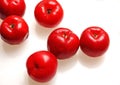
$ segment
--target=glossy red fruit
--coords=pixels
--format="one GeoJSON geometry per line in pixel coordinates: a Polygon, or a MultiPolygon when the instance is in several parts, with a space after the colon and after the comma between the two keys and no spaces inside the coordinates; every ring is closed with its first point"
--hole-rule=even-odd
{"type": "Polygon", "coordinates": [[[93,26],[89,27],[82,32],[80,40],[80,47],[83,52],[87,55],[93,57],[97,57],[103,55],[107,50],[108,49],[110,40],[109,37],[108,33],[104,31],[101,27],[96,26],[93,26]]]}
{"type": "Polygon", "coordinates": [[[47,43],[48,50],[54,54],[58,59],[66,59],[72,57],[77,51],[79,47],[79,37],[78,39],[77,35],[67,28],[59,28],[55,30],[49,35],[47,43]]]}
{"type": "Polygon", "coordinates": [[[0,27],[1,37],[5,42],[13,45],[19,44],[28,38],[29,33],[29,29],[28,25],[24,19],[19,16],[14,15],[10,15],[12,16],[9,16],[2,21],[4,22],[2,22],[0,27]]]}
{"type": "Polygon", "coordinates": [[[14,15],[23,16],[26,8],[26,5],[24,0],[0,0],[0,12],[2,15],[2,16],[6,17],[12,15],[14,15]]]}
{"type": "Polygon", "coordinates": [[[57,0],[43,0],[39,2],[36,6],[34,12],[35,18],[40,25],[50,28],[57,26],[61,21],[63,17],[63,8],[62,7],[57,0]]]}
{"type": "Polygon", "coordinates": [[[48,51],[40,51],[36,52],[29,56],[26,63],[26,66],[28,74],[32,79],[38,82],[47,82],[51,80],[55,76],[57,69],[57,60],[55,56],[51,53],[48,51]]]}

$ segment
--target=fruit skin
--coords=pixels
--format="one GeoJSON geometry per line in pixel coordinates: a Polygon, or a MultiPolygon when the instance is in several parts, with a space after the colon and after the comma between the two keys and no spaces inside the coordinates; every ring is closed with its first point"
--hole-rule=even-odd
{"type": "Polygon", "coordinates": [[[59,28],[55,30],[49,35],[47,42],[47,46],[48,50],[52,53],[59,59],[67,59],[73,56],[77,51],[79,47],[79,40],[78,36],[69,29],[67,28],[59,28]]]}
{"type": "Polygon", "coordinates": [[[26,5],[24,0],[0,0],[0,13],[5,17],[12,15],[14,15],[23,16],[25,12],[26,6],[26,5]]]}
{"type": "Polygon", "coordinates": [[[24,19],[19,16],[13,15],[6,17],[1,24],[0,28],[1,38],[7,43],[12,45],[16,45],[19,44],[28,38],[29,33],[29,29],[28,25],[24,19]]]}
{"type": "Polygon", "coordinates": [[[38,82],[47,82],[51,80],[55,75],[57,70],[57,65],[58,63],[56,58],[53,54],[48,51],[38,51],[29,56],[26,62],[26,66],[28,74],[32,79],[38,82]]]}
{"type": "Polygon", "coordinates": [[[93,57],[97,57],[103,55],[107,50],[108,49],[110,40],[109,37],[108,33],[104,31],[101,27],[96,26],[92,26],[87,28],[82,32],[80,40],[80,47],[83,52],[87,55],[93,57]]]}
{"type": "Polygon", "coordinates": [[[43,0],[39,2],[36,6],[34,11],[34,15],[37,22],[41,25],[45,27],[51,28],[57,26],[61,21],[63,17],[63,8],[62,7],[57,0],[43,0]]]}

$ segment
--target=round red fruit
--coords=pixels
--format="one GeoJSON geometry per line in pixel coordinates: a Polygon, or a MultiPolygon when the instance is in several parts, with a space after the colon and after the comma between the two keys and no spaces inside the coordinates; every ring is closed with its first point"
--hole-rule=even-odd
{"type": "Polygon", "coordinates": [[[6,42],[10,44],[15,45],[20,43],[27,39],[29,34],[29,28],[25,20],[19,16],[13,15],[6,17],[1,24],[0,29],[1,34],[1,38],[6,42]]]}
{"type": "Polygon", "coordinates": [[[3,16],[8,17],[6,16],[14,15],[23,16],[26,8],[26,5],[24,0],[0,0],[0,12],[3,16]]]}
{"type": "Polygon", "coordinates": [[[62,7],[57,0],[43,0],[39,2],[36,6],[34,12],[35,18],[39,24],[45,27],[51,28],[57,26],[61,21],[63,17],[63,11],[62,7]]]}
{"type": "Polygon", "coordinates": [[[29,56],[26,63],[27,71],[29,76],[34,80],[38,82],[47,82],[51,80],[55,75],[57,70],[57,60],[55,56],[51,53],[48,51],[40,51],[36,52],[29,56]]]}
{"type": "Polygon", "coordinates": [[[59,28],[55,30],[49,35],[47,43],[48,50],[54,54],[58,59],[66,59],[72,57],[77,51],[79,47],[79,37],[78,39],[77,35],[67,28],[59,28]]]}
{"type": "Polygon", "coordinates": [[[80,43],[80,47],[83,52],[87,55],[93,57],[97,57],[103,55],[107,50],[108,49],[110,40],[109,37],[108,33],[101,28],[101,27],[96,26],[93,26],[89,27],[83,31],[82,35],[81,33],[80,43]]]}

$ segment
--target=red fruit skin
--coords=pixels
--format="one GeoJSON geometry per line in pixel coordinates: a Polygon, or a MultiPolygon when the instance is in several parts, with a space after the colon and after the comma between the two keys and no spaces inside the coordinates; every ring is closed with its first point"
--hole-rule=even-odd
{"type": "Polygon", "coordinates": [[[70,30],[67,28],[59,28],[55,30],[49,35],[47,43],[47,46],[48,50],[54,54],[58,59],[67,59],[73,56],[77,51],[79,47],[79,39],[76,34],[75,34],[70,30]]]}
{"type": "Polygon", "coordinates": [[[19,16],[14,15],[10,15],[12,16],[9,16],[3,20],[2,24],[1,22],[0,31],[2,40],[3,40],[7,43],[12,45],[16,45],[19,44],[28,38],[29,32],[29,28],[27,23],[26,23],[24,19],[19,16]]]}
{"type": "Polygon", "coordinates": [[[57,63],[58,65],[56,57],[51,53],[48,51],[39,51],[37,52],[36,52],[29,56],[26,62],[26,66],[28,74],[32,79],[38,82],[47,82],[51,80],[55,75],[57,70],[57,63]]]}
{"type": "Polygon", "coordinates": [[[97,57],[103,55],[107,50],[109,46],[110,39],[109,38],[109,34],[108,36],[107,32],[106,32],[100,27],[96,26],[93,26],[89,27],[82,32],[80,40],[80,47],[83,52],[87,55],[93,57],[97,57]]]}
{"type": "Polygon", "coordinates": [[[14,15],[23,16],[25,12],[26,6],[26,5],[24,0],[0,0],[0,13],[5,17],[12,15],[14,15]]]}
{"type": "Polygon", "coordinates": [[[37,22],[41,25],[45,27],[51,28],[56,26],[62,21],[63,15],[63,10],[62,6],[57,2],[59,1],[53,0],[43,0],[39,2],[36,6],[34,12],[35,18],[37,22]]]}

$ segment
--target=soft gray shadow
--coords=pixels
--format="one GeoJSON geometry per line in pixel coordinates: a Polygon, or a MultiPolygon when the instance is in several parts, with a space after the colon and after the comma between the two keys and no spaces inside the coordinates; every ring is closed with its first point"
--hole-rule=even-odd
{"type": "Polygon", "coordinates": [[[68,70],[73,68],[75,65],[77,61],[77,59],[76,54],[70,58],[62,60],[58,60],[58,70],[59,72],[63,72],[68,71],[68,70]]]}
{"type": "MultiPolygon", "coordinates": [[[[35,24],[36,28],[35,28],[37,36],[38,36],[42,39],[45,40],[43,39],[47,39],[47,38],[52,31],[56,29],[54,28],[50,28],[44,27],[40,25],[36,22],[35,24]]],[[[56,28],[57,28],[57,27],[56,26],[56,28]]]]}
{"type": "Polygon", "coordinates": [[[24,53],[24,48],[26,47],[27,41],[28,40],[25,41],[21,43],[16,45],[12,45],[7,43],[3,41],[2,41],[1,45],[2,43],[2,48],[6,54],[6,55],[11,56],[17,56],[17,54],[21,54],[19,53],[23,51],[24,53]]]}
{"type": "Polygon", "coordinates": [[[78,59],[80,63],[81,64],[87,67],[88,68],[96,68],[100,66],[104,61],[104,54],[103,56],[95,57],[91,57],[86,55],[81,51],[80,50],[77,56],[78,56],[78,59]]]}

